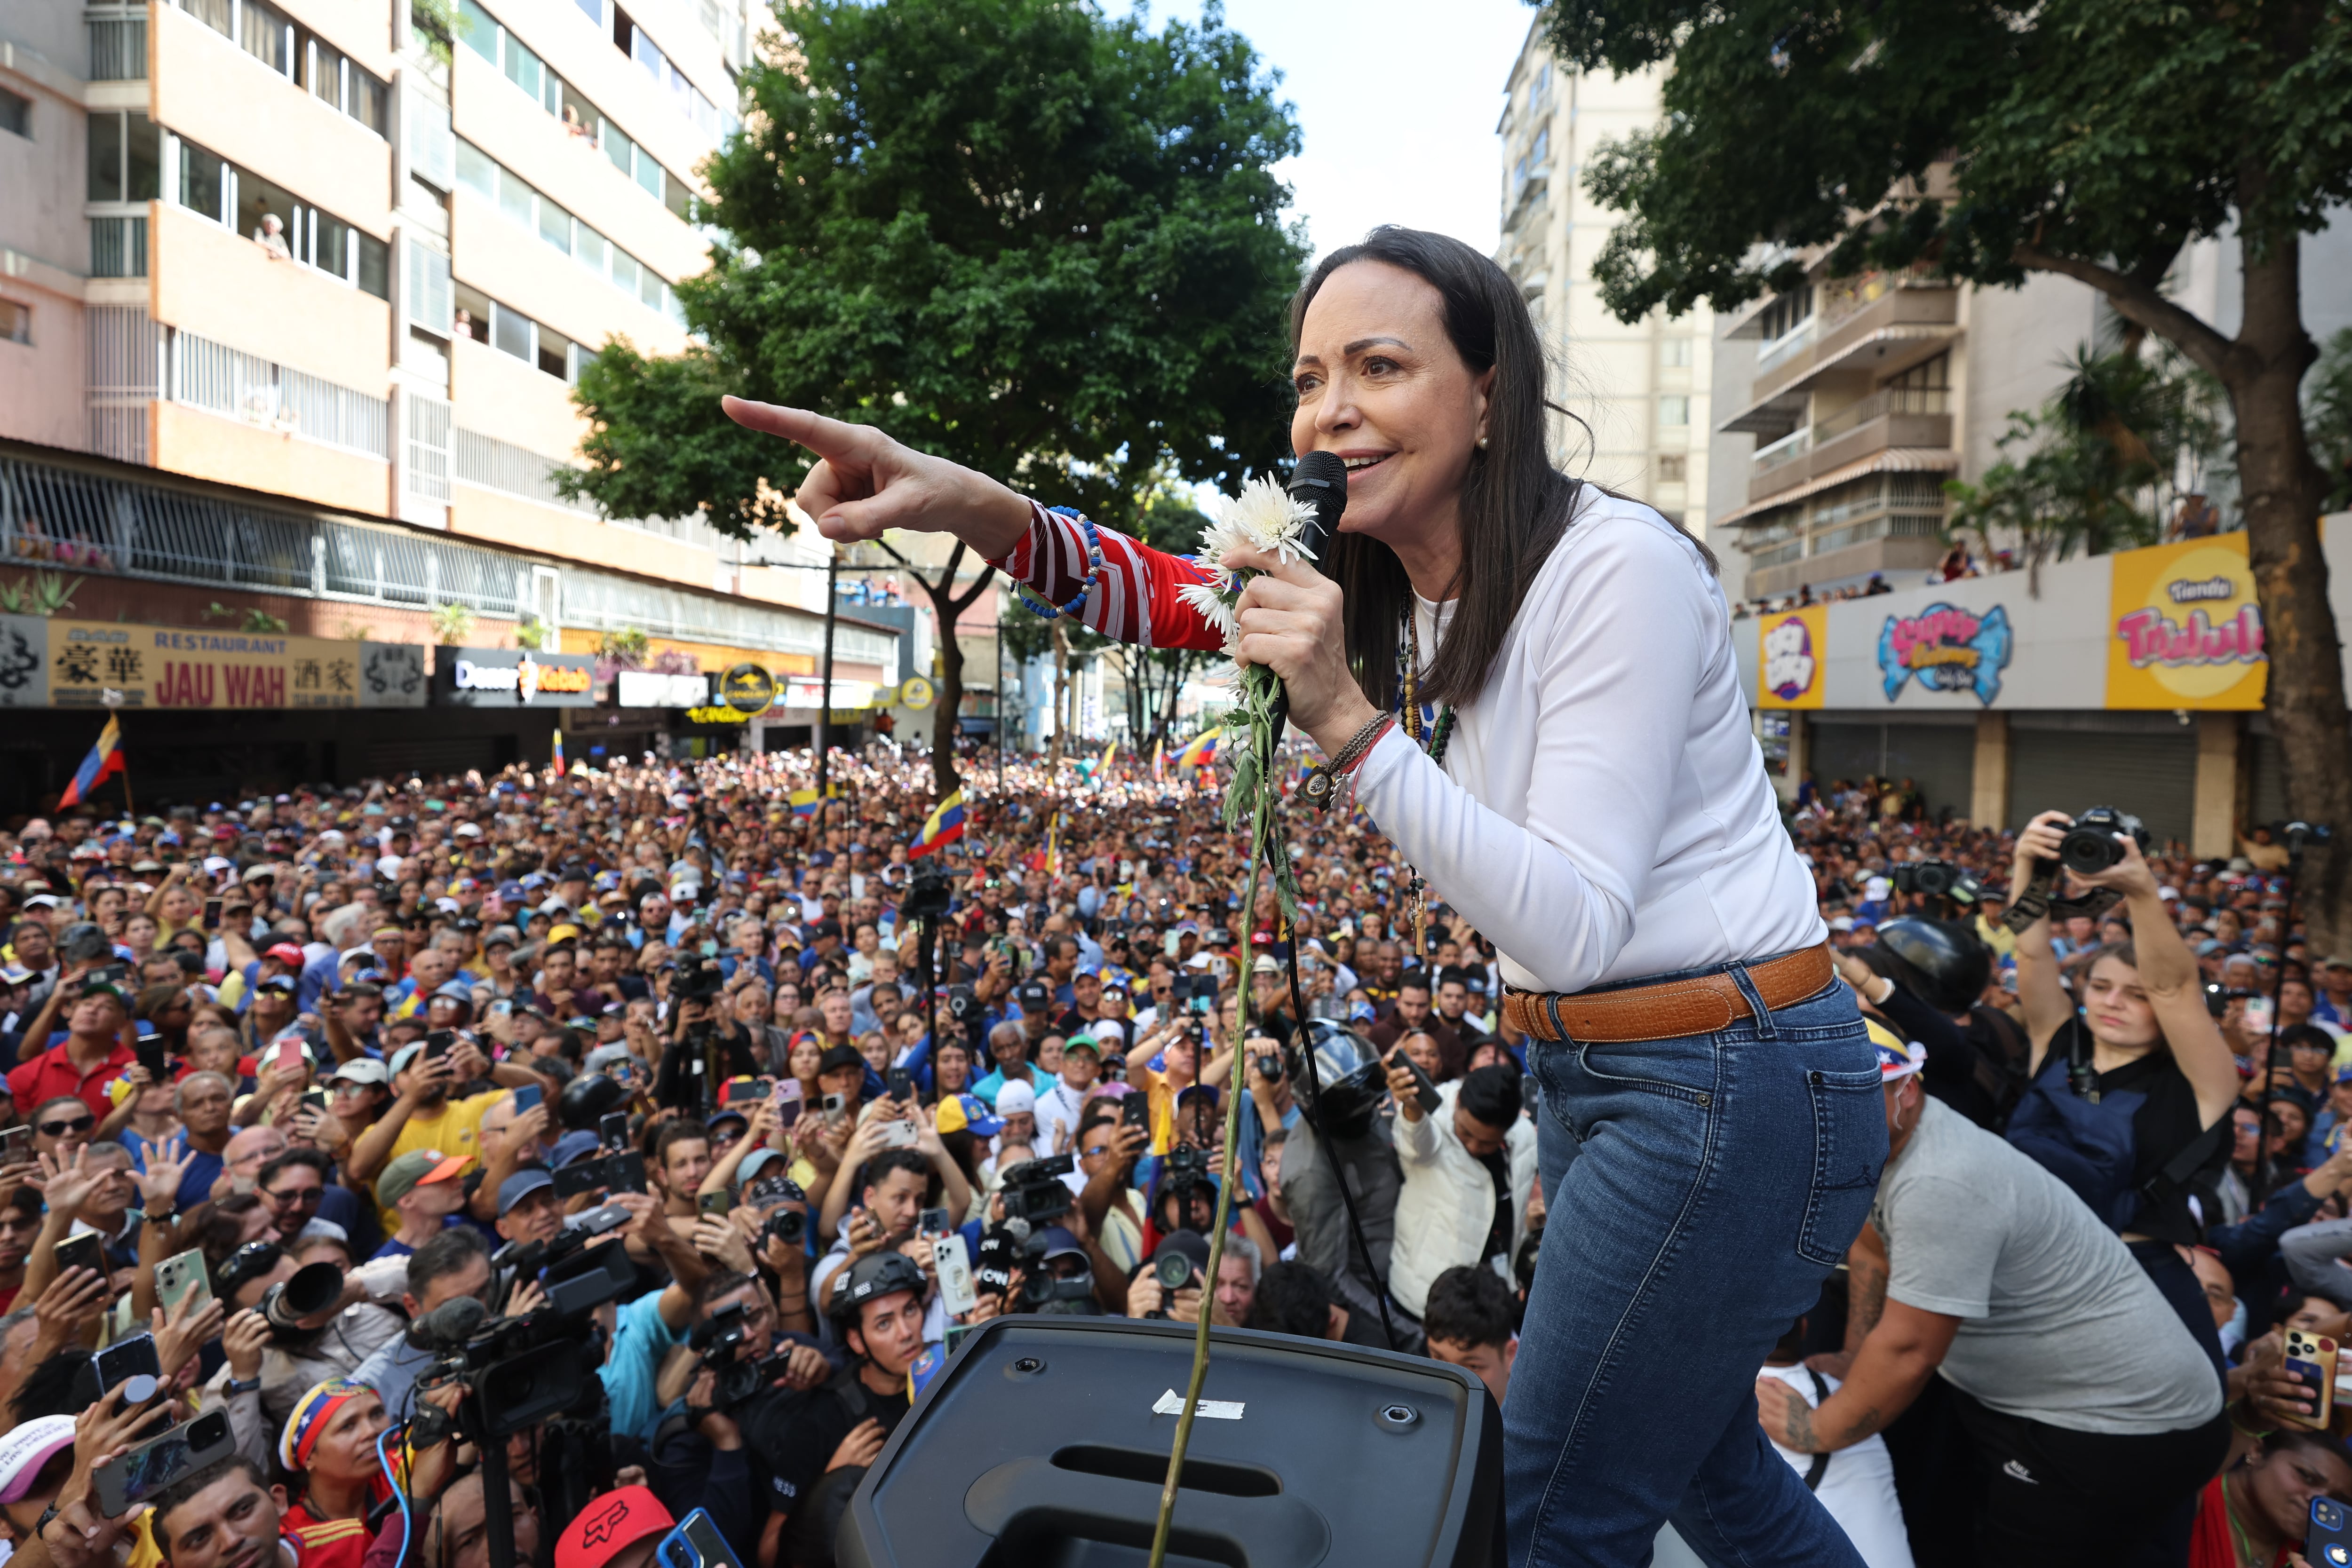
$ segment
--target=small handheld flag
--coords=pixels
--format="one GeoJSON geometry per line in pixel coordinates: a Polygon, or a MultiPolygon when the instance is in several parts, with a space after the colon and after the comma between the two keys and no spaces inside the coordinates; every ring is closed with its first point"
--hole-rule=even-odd
{"type": "Polygon", "coordinates": [[[562,778],[566,772],[566,764],[562,729],[558,728],[552,733],[552,747],[549,771],[552,776],[562,778]]]}
{"type": "Polygon", "coordinates": [[[962,837],[965,830],[964,798],[959,788],[941,800],[929,815],[919,836],[908,850],[909,858],[919,858],[962,837]]]}
{"type": "Polygon", "coordinates": [[[793,790],[789,796],[793,815],[799,817],[813,817],[816,812],[818,799],[817,791],[812,788],[793,790]]]}
{"type": "Polygon", "coordinates": [[[60,809],[83,802],[107,779],[125,772],[118,720],[110,712],[100,737],[60,797],[58,803],[60,809]]]}

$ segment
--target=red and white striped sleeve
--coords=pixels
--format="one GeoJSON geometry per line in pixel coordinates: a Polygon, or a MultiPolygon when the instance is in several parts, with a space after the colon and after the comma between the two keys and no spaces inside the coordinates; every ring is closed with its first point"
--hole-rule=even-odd
{"type": "MultiPolygon", "coordinates": [[[[1156,550],[1111,529],[1097,527],[1105,566],[1102,577],[1089,589],[1080,619],[1087,627],[1108,637],[1143,646],[1222,652],[1224,634],[1178,595],[1182,586],[1209,580],[1206,573],[1188,559],[1156,550]]],[[[1009,554],[992,562],[1047,605],[1063,604],[1077,593],[1088,570],[1086,531],[1075,518],[1051,511],[1032,499],[1032,528],[1009,554]]]]}

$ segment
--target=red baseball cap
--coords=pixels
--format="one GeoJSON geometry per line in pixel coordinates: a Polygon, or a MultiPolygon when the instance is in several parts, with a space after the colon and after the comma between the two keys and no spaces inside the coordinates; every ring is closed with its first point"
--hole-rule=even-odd
{"type": "Polygon", "coordinates": [[[289,943],[279,943],[266,949],[264,956],[278,959],[299,968],[304,967],[306,961],[303,950],[299,946],[289,943]]]}
{"type": "Polygon", "coordinates": [[[677,1522],[648,1487],[624,1487],[594,1499],[562,1532],[555,1549],[555,1568],[601,1568],[626,1548],[651,1536],[668,1532],[677,1522]]]}

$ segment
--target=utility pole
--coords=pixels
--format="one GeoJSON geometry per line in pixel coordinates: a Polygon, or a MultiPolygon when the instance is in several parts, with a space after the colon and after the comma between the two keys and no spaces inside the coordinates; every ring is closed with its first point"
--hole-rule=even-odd
{"type": "Polygon", "coordinates": [[[997,785],[1000,798],[1003,794],[1004,779],[1004,727],[1006,708],[1003,684],[1003,623],[1000,615],[994,626],[995,659],[995,677],[992,699],[994,713],[993,727],[996,755],[997,785]]]}
{"type": "Polygon", "coordinates": [[[828,755],[830,741],[830,704],[834,681],[839,548],[837,543],[832,547],[827,564],[824,643],[819,710],[814,728],[816,810],[820,830],[825,821],[828,802],[827,789],[828,755]]]}

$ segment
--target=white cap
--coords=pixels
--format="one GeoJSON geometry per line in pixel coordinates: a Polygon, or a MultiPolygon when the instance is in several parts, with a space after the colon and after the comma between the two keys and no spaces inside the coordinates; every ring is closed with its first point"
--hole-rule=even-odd
{"type": "Polygon", "coordinates": [[[1035,1092],[1030,1082],[1015,1080],[1005,1082],[999,1091],[995,1109],[1000,1117],[1016,1113],[1034,1112],[1036,1101],[1035,1092]]]}

